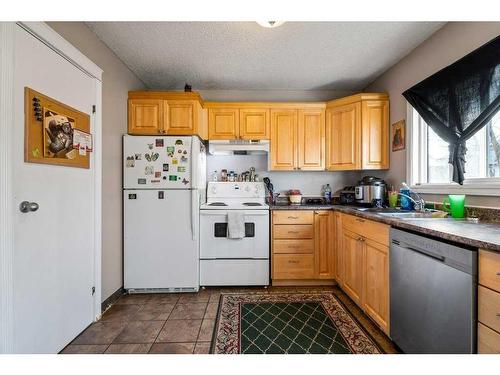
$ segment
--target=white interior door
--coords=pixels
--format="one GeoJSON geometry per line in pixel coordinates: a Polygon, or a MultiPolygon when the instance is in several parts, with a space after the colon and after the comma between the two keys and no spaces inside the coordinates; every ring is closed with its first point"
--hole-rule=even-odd
{"type": "Polygon", "coordinates": [[[91,154],[91,169],[85,169],[51,165],[25,163],[23,154],[24,146],[24,90],[26,86],[88,114],[92,114],[92,105],[96,103],[96,81],[20,27],[16,25],[14,43],[14,123],[12,151],[13,155],[13,185],[14,249],[12,270],[13,278],[13,314],[14,318],[13,333],[14,340],[13,351],[17,353],[57,353],[92,321],[94,314],[94,298],[91,291],[94,284],[94,245],[95,237],[94,219],[95,211],[94,181],[95,155],[91,154]],[[21,213],[18,206],[22,200],[39,203],[39,208],[36,212],[21,213]]]}

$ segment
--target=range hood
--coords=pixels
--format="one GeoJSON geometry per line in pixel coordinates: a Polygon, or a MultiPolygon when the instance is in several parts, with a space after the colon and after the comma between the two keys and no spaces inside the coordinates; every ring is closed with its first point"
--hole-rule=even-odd
{"type": "Polygon", "coordinates": [[[215,155],[267,155],[269,151],[269,140],[254,140],[250,141],[244,140],[213,140],[209,141],[209,145],[208,149],[210,154],[215,155]]]}

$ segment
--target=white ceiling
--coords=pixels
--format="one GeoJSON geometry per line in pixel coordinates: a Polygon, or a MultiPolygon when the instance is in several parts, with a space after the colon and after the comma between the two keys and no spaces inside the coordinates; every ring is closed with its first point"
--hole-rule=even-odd
{"type": "Polygon", "coordinates": [[[90,22],[86,23],[149,88],[164,89],[182,89],[185,83],[191,84],[194,90],[271,90],[361,90],[445,24],[441,22],[289,22],[275,29],[266,29],[253,22],[90,22]]]}

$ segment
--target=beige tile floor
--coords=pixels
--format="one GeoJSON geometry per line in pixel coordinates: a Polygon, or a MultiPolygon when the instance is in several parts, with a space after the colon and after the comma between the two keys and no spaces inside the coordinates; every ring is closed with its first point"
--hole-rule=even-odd
{"type": "Polygon", "coordinates": [[[170,294],[146,294],[124,295],[110,308],[105,312],[100,320],[92,324],[60,353],[75,354],[91,353],[96,354],[104,353],[117,354],[121,353],[184,354],[205,354],[209,353],[218,308],[218,304],[221,293],[250,293],[259,292],[268,293],[297,291],[311,293],[329,291],[335,293],[346,305],[364,327],[386,351],[393,352],[392,344],[382,332],[375,327],[337,287],[270,287],[266,288],[212,288],[202,289],[198,293],[170,294]]]}

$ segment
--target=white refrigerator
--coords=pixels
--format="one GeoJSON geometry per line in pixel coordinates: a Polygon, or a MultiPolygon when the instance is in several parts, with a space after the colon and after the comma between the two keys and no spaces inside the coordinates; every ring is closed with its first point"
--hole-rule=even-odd
{"type": "Polygon", "coordinates": [[[130,292],[164,291],[168,292],[195,291],[199,290],[199,208],[201,203],[205,201],[206,183],[206,154],[204,145],[197,137],[155,136],[138,136],[124,135],[123,140],[124,258],[124,288],[130,292]]]}

